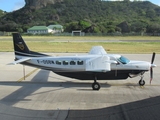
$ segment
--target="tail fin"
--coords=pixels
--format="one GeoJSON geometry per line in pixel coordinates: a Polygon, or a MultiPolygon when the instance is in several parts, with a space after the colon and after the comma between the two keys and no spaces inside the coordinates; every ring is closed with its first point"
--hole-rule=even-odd
{"type": "Polygon", "coordinates": [[[25,43],[23,39],[19,33],[12,33],[13,37],[13,42],[14,46],[15,54],[20,53],[30,53],[30,51],[25,43]]]}
{"type": "Polygon", "coordinates": [[[49,56],[47,55],[36,52],[30,51],[23,39],[19,33],[12,33],[13,37],[14,50],[15,54],[15,55],[24,56],[36,57],[49,56]]]}

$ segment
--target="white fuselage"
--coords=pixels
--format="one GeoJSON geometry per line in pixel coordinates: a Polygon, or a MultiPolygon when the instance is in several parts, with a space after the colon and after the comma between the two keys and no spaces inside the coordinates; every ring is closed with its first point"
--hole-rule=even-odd
{"type": "MultiPolygon", "coordinates": [[[[127,61],[127,63],[122,63],[124,62],[120,60],[121,55],[110,54],[107,54],[103,55],[94,55],[70,56],[49,57],[29,57],[32,58],[24,63],[38,68],[54,71],[52,72],[74,72],[83,71],[102,72],[106,72],[114,70],[142,70],[147,71],[150,69],[151,65],[149,62],[141,61],[127,61]]],[[[25,57],[24,56],[16,56],[17,59],[21,59],[25,57]]]]}

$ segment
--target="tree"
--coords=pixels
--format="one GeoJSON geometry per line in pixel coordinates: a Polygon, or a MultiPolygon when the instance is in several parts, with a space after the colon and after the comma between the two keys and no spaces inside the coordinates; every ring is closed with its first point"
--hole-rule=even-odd
{"type": "Polygon", "coordinates": [[[156,23],[149,25],[147,29],[147,32],[150,33],[160,33],[160,24],[156,23]]]}
{"type": "Polygon", "coordinates": [[[97,33],[101,33],[101,32],[98,27],[94,27],[94,31],[92,32],[97,33]]]}
{"type": "Polygon", "coordinates": [[[0,17],[4,16],[4,15],[7,13],[1,10],[0,11],[0,17]]]}
{"type": "Polygon", "coordinates": [[[80,20],[79,23],[80,28],[83,30],[91,26],[92,25],[88,22],[84,20],[80,20]]]}
{"type": "Polygon", "coordinates": [[[20,33],[24,32],[23,31],[23,29],[21,28],[17,28],[17,31],[20,33]]]}
{"type": "Polygon", "coordinates": [[[72,22],[68,24],[64,27],[66,28],[65,31],[72,32],[74,30],[80,29],[78,23],[79,22],[72,22]]]}
{"type": "Polygon", "coordinates": [[[154,18],[156,15],[156,13],[154,9],[149,9],[146,14],[146,16],[150,18],[154,18]]]}
{"type": "Polygon", "coordinates": [[[145,22],[137,21],[135,21],[135,22],[131,24],[130,29],[131,27],[131,31],[138,32],[144,32],[145,28],[146,30],[147,24],[145,22]]]}

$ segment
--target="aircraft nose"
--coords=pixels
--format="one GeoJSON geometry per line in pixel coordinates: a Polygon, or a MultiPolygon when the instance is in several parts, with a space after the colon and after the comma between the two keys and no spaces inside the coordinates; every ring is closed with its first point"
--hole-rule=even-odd
{"type": "Polygon", "coordinates": [[[151,67],[154,68],[158,65],[152,64],[151,63],[151,67]]]}

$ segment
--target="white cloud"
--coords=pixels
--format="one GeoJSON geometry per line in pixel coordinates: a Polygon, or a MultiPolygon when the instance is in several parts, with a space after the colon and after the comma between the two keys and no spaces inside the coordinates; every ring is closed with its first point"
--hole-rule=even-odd
{"type": "Polygon", "coordinates": [[[24,7],[25,3],[23,1],[19,1],[15,3],[13,9],[13,11],[17,10],[23,7],[24,7]]]}

